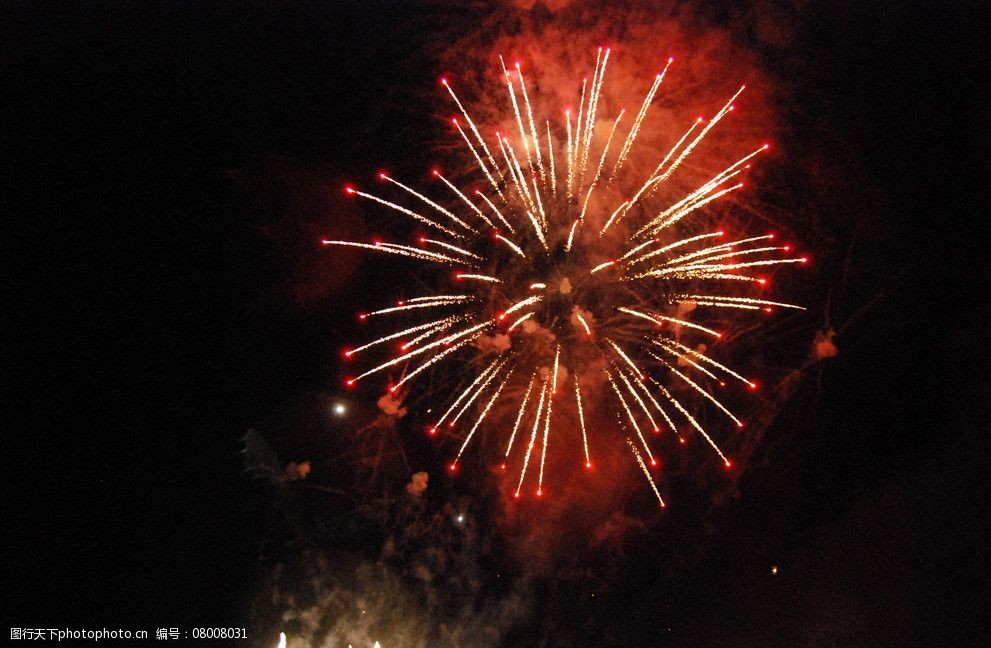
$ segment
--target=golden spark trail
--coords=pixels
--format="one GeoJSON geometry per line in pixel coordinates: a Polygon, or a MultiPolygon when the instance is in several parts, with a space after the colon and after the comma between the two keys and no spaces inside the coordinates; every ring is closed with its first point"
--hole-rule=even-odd
{"type": "Polygon", "coordinates": [[[541,226],[531,211],[527,210],[527,215],[541,244],[545,251],[549,251],[548,245],[541,226]]]}
{"type": "Polygon", "coordinates": [[[577,218],[573,223],[570,230],[565,248],[565,252],[570,252],[573,244],[573,241],[577,226],[581,222],[577,218]]]}
{"type": "Polygon", "coordinates": [[[546,216],[541,199],[540,192],[537,182],[536,175],[532,175],[531,179],[538,208],[541,218],[542,227],[546,228],[547,224],[546,216]]]}
{"type": "Polygon", "coordinates": [[[601,270],[616,264],[616,261],[607,261],[596,266],[590,270],[590,274],[594,274],[601,270]]]}
{"type": "Polygon", "coordinates": [[[529,286],[530,290],[539,289],[544,289],[546,288],[546,284],[542,283],[534,283],[529,286]]]}
{"type": "Polygon", "coordinates": [[[621,392],[613,379],[611,372],[605,369],[609,382],[614,392],[619,400],[629,419],[632,425],[650,458],[652,463],[656,461],[651,453],[646,441],[642,434],[639,426],[636,421],[632,411],[629,407],[621,392]]]}
{"type": "Polygon", "coordinates": [[[438,332],[449,328],[455,324],[458,320],[457,318],[452,318],[435,327],[430,328],[427,331],[400,345],[400,349],[404,351],[414,346],[438,332]]]}
{"type": "Polygon", "coordinates": [[[412,333],[447,323],[452,324],[462,318],[462,316],[455,316],[438,320],[409,328],[403,330],[372,341],[356,348],[344,352],[345,357],[350,357],[359,352],[382,343],[399,338],[412,333]]]}
{"type": "MultiPolygon", "coordinates": [[[[703,197],[721,184],[734,177],[746,169],[747,162],[769,148],[766,143],[759,148],[738,160],[708,180],[692,192],[657,216],[641,229],[637,234],[652,228],[669,215],[697,202],[703,197]]],[[[647,187],[653,183],[661,182],[666,177],[662,175],[651,179],[637,195],[638,198],[647,187]]]]}
{"type": "Polygon", "coordinates": [[[454,231],[427,217],[394,203],[350,187],[346,188],[348,193],[366,198],[409,216],[427,225],[435,228],[453,237],[465,240],[467,238],[460,233],[454,231]]]}
{"type": "Polygon", "coordinates": [[[514,149],[508,139],[504,137],[503,141],[519,180],[519,184],[525,194],[529,205],[532,210],[539,213],[535,199],[530,193],[530,189],[517,157],[514,149]]]}
{"type": "MultiPolygon", "coordinates": [[[[655,239],[651,239],[631,249],[621,256],[619,260],[624,260],[634,255],[638,252],[642,250],[646,247],[657,243],[658,241],[655,239]]],[[[636,260],[629,262],[630,265],[636,260]]]]}
{"type": "Polygon", "coordinates": [[[667,362],[664,362],[668,369],[683,380],[698,392],[714,404],[730,418],[735,422],[738,427],[743,427],[743,422],[739,419],[718,400],[693,381],[687,376],[679,371],[667,362]]]}
{"type": "Polygon", "coordinates": [[[600,231],[599,235],[601,239],[601,237],[612,223],[616,220],[617,216],[626,209],[630,205],[630,201],[625,201],[612,213],[607,221],[603,227],[600,231]]]}
{"type": "Polygon", "coordinates": [[[788,250],[790,246],[771,246],[767,247],[753,248],[742,250],[734,250],[710,256],[700,258],[692,264],[708,264],[714,261],[748,255],[763,253],[769,251],[788,250]]]}
{"type": "MultiPolygon", "coordinates": [[[[440,262],[446,265],[451,265],[452,263],[446,255],[430,250],[421,249],[406,245],[379,241],[376,241],[372,244],[377,248],[389,250],[394,250],[409,257],[424,260],[440,262]]],[[[474,265],[473,262],[462,259],[455,259],[454,263],[458,263],[474,265]]]]}
{"type": "Polygon", "coordinates": [[[411,372],[407,374],[390,389],[390,392],[396,392],[398,388],[429,367],[437,363],[445,357],[466,345],[470,343],[476,335],[452,345],[443,351],[432,357],[423,364],[418,367],[411,372]]]}
{"type": "Polygon", "coordinates": [[[601,67],[597,67],[596,74],[593,78],[592,93],[589,99],[589,104],[586,116],[586,124],[583,149],[580,167],[580,172],[579,177],[580,187],[584,187],[584,179],[587,162],[590,151],[595,125],[595,117],[607,62],[610,53],[610,49],[606,48],[604,57],[602,58],[601,67]]]}
{"type": "Polygon", "coordinates": [[[723,243],[692,252],[670,260],[666,261],[664,265],[669,265],[686,261],[691,259],[696,258],[730,249],[745,244],[761,240],[772,238],[770,234],[756,237],[723,243]]]}
{"type": "Polygon", "coordinates": [[[455,275],[458,280],[476,280],[491,283],[502,283],[502,281],[498,278],[486,275],[474,274],[468,274],[460,273],[455,275]]]}
{"type": "Polygon", "coordinates": [[[653,270],[648,273],[651,276],[660,276],[681,270],[728,270],[764,266],[794,263],[803,263],[805,259],[799,258],[791,259],[776,259],[726,264],[698,264],[679,266],[668,268],[653,270]]]}
{"type": "Polygon", "coordinates": [[[491,208],[498,219],[504,224],[510,232],[515,234],[515,230],[512,226],[501,213],[494,203],[486,196],[480,190],[476,190],[475,194],[482,198],[485,203],[491,208]]]}
{"type": "Polygon", "coordinates": [[[480,261],[484,260],[482,257],[459,247],[443,241],[425,238],[420,238],[420,243],[435,245],[445,248],[462,255],[479,260],[480,261]]]}
{"type": "Polygon", "coordinates": [[[396,180],[384,173],[380,173],[379,177],[384,180],[399,187],[411,195],[412,195],[445,216],[465,229],[473,233],[478,233],[478,231],[470,226],[451,212],[437,203],[403,183],[396,180]]]}
{"type": "Polygon", "coordinates": [[[660,86],[667,71],[673,61],[673,58],[669,58],[664,68],[655,78],[654,82],[649,90],[624,142],[610,175],[610,182],[612,181],[616,173],[622,166],[639,132],[642,123],[657,91],[660,86]]]}
{"type": "Polygon", "coordinates": [[[586,212],[588,204],[601,172],[614,135],[619,122],[626,111],[622,109],[614,121],[606,142],[601,153],[600,160],[589,186],[583,205],[580,219],[584,221],[584,216],[586,212]]]}
{"type": "Polygon", "coordinates": [[[695,147],[722,118],[732,110],[732,104],[736,99],[744,90],[746,86],[742,86],[705,126],[694,140],[685,147],[676,159],[672,162],[670,167],[661,175],[661,182],[668,177],[675,171],[683,160],[693,151],[695,147]]]}
{"type": "MultiPolygon", "coordinates": [[[[682,145],[694,130],[694,129],[704,122],[703,118],[699,117],[689,128],[668,152],[650,175],[651,180],[648,180],[648,184],[653,185],[653,179],[658,176],[661,170],[671,157],[682,145]]],[[[644,188],[646,189],[646,184],[644,188]]]]}
{"type": "Polygon", "coordinates": [[[556,182],[556,176],[553,150],[553,141],[551,135],[550,122],[546,120],[547,136],[547,143],[550,169],[549,174],[551,182],[552,195],[555,199],[557,197],[556,182]]]}
{"type": "MultiPolygon", "coordinates": [[[[586,150],[585,142],[589,128],[589,117],[591,114],[594,95],[597,85],[597,81],[603,48],[599,47],[597,52],[597,56],[591,84],[587,98],[588,99],[585,111],[584,123],[582,121],[581,110],[583,106],[579,105],[579,122],[580,134],[576,134],[578,151],[576,160],[578,172],[576,176],[576,180],[580,192],[584,185],[584,177],[586,150]]],[[[583,83],[583,99],[585,93],[583,83]]]]}
{"type": "Polygon", "coordinates": [[[537,374],[535,371],[531,377],[523,397],[516,420],[505,451],[505,458],[508,458],[510,453],[519,427],[525,411],[527,403],[533,387],[537,374]]]}
{"type": "MultiPolygon", "coordinates": [[[[574,145],[572,151],[572,164],[575,172],[577,172],[577,166],[579,159],[579,151],[581,144],[583,108],[585,100],[588,79],[584,78],[582,84],[582,88],[580,94],[579,108],[576,117],[576,123],[574,145]]],[[[573,180],[577,181],[577,174],[573,172],[572,176],[573,180]]],[[[601,47],[598,54],[601,55],[601,47]]],[[[599,65],[597,59],[596,67],[599,65]]]]}
{"type": "MultiPolygon", "coordinates": [[[[453,123],[476,159],[478,165],[496,192],[504,202],[508,202],[500,189],[499,185],[493,177],[474,146],[456,119],[451,119],[453,123]]],[[[493,166],[495,170],[500,177],[500,181],[504,179],[493,159],[493,166]]]]}
{"type": "Polygon", "coordinates": [[[566,154],[567,166],[566,190],[568,199],[572,197],[573,173],[572,135],[570,115],[570,110],[566,110],[565,114],[567,138],[566,154]]]}
{"type": "Polygon", "coordinates": [[[503,312],[499,319],[503,319],[507,315],[531,304],[534,304],[542,300],[542,295],[535,295],[515,303],[503,312]]]}
{"type": "Polygon", "coordinates": [[[478,141],[493,167],[498,172],[498,167],[486,144],[466,110],[449,84],[446,79],[440,80],[452,97],[457,105],[469,126],[478,141]]]}
{"type": "Polygon", "coordinates": [[[453,463],[457,464],[466,448],[480,425],[499,396],[515,369],[515,368],[508,372],[491,397],[474,425],[469,432],[459,450],[453,463]]]}
{"type": "Polygon", "coordinates": [[[488,321],[478,325],[474,326],[422,347],[401,355],[359,375],[349,381],[350,384],[381,370],[400,363],[410,358],[442,345],[452,344],[455,341],[466,336],[480,331],[495,321],[488,321]]]}
{"type": "Polygon", "coordinates": [[[523,175],[522,169],[517,160],[514,150],[506,137],[502,137],[500,141],[500,148],[503,153],[517,189],[517,191],[526,207],[531,210],[536,211],[536,206],[529,192],[529,188],[523,175]]]}
{"type": "Polygon", "coordinates": [[[617,374],[624,383],[630,393],[637,402],[650,422],[652,428],[656,433],[660,429],[643,400],[623,372],[617,369],[617,374]]]}
{"type": "MultiPolygon", "coordinates": [[[[688,364],[705,375],[723,385],[725,384],[716,375],[683,354],[680,354],[672,349],[665,346],[655,339],[645,338],[650,342],[677,359],[688,364]]],[[[646,353],[664,364],[665,359],[659,356],[650,349],[646,349],[646,353]]]]}
{"type": "Polygon", "coordinates": [[[494,229],[496,227],[492,222],[477,206],[454,185],[438,172],[434,170],[434,175],[437,177],[453,192],[471,209],[490,227],[494,229]]]}
{"type": "Polygon", "coordinates": [[[590,468],[591,466],[586,429],[583,411],[581,395],[579,383],[576,374],[575,379],[575,388],[577,407],[582,435],[583,444],[586,463],[586,468],[590,468]]]}
{"type": "Polygon", "coordinates": [[[400,312],[423,308],[429,308],[442,306],[459,305],[471,302],[474,298],[469,297],[462,299],[443,299],[427,301],[420,301],[413,303],[407,303],[403,305],[381,309],[367,313],[360,319],[365,319],[368,317],[396,312],[400,312]]]}
{"type": "Polygon", "coordinates": [[[547,387],[548,395],[546,401],[546,409],[544,429],[540,464],[538,476],[538,486],[537,495],[542,495],[542,485],[546,455],[549,441],[549,431],[552,413],[553,395],[552,387],[547,387]]]}
{"type": "Polygon", "coordinates": [[[561,348],[559,344],[556,347],[555,358],[554,358],[552,378],[551,387],[551,395],[556,394],[557,390],[558,369],[559,365],[560,352],[561,348]]]}
{"type": "Polygon", "coordinates": [[[680,213],[689,208],[689,210],[721,184],[742,172],[738,168],[728,173],[723,172],[715,176],[694,191],[660,213],[639,229],[634,238],[652,230],[658,230],[667,225],[672,214],[680,213]]]}
{"type": "Polygon", "coordinates": [[[373,250],[406,257],[446,264],[453,263],[463,263],[464,261],[460,260],[441,254],[395,244],[369,244],[357,242],[332,240],[325,239],[320,242],[325,246],[329,245],[347,247],[354,247],[373,250]]]}
{"type": "Polygon", "coordinates": [[[470,392],[492,371],[496,368],[502,358],[501,354],[489,364],[487,368],[480,373],[475,379],[458,397],[436,423],[433,429],[435,430],[441,426],[447,418],[470,392]]]}
{"type": "Polygon", "coordinates": [[[714,360],[708,356],[676,341],[667,338],[663,338],[658,341],[672,346],[700,360],[725,372],[731,376],[746,384],[751,388],[755,388],[756,384],[737,373],[728,367],[714,360]]]}
{"type": "Polygon", "coordinates": [[[591,336],[592,334],[591,330],[587,322],[583,316],[579,313],[575,313],[576,319],[578,319],[584,328],[588,336],[591,336]]]}
{"type": "Polygon", "coordinates": [[[628,436],[627,438],[627,442],[633,453],[638,463],[645,475],[653,491],[659,502],[661,507],[666,507],[666,505],[660,494],[652,477],[642,457],[632,441],[628,436]]]}
{"type": "Polygon", "coordinates": [[[725,195],[744,187],[742,182],[726,188],[708,196],[685,207],[667,218],[653,229],[654,233],[673,224],[688,214],[725,195]]]}
{"type": "MultiPolygon", "coordinates": [[[[630,381],[644,393],[664,419],[672,431],[677,432],[676,427],[666,411],[662,408],[660,404],[653,396],[641,380],[630,381]]],[[[648,353],[652,353],[649,350],[648,353]]]]}
{"type": "Polygon", "coordinates": [[[637,375],[640,380],[643,380],[644,376],[643,372],[640,371],[635,364],[629,357],[613,340],[606,338],[606,342],[612,346],[613,348],[632,369],[637,375]]]}
{"type": "Polygon", "coordinates": [[[527,137],[517,102],[515,91],[509,71],[506,69],[504,61],[500,54],[500,62],[502,66],[516,119],[528,164],[528,168],[532,170],[533,168],[527,137]]]}
{"type": "MultiPolygon", "coordinates": [[[[636,203],[643,194],[651,192],[665,179],[662,175],[658,175],[661,169],[668,160],[690,135],[698,125],[702,124],[703,120],[700,116],[669,151],[648,178],[648,179],[638,190],[630,201],[630,207],[636,203]]],[[[622,215],[625,215],[625,210],[622,215]]]]}
{"type": "Polygon", "coordinates": [[[508,327],[507,332],[511,332],[520,324],[534,315],[532,311],[525,314],[519,318],[515,321],[508,327]]]}
{"type": "Polygon", "coordinates": [[[519,62],[516,62],[515,67],[519,76],[522,93],[527,111],[533,145],[537,162],[537,166],[543,182],[546,186],[546,174],[542,163],[542,159],[532,109],[529,100],[524,79],[519,62]]]}
{"type": "Polygon", "coordinates": [[[727,467],[731,465],[730,461],[697,421],[665,387],[653,378],[649,378],[661,391],[665,396],[686,418],[689,422],[705,439],[721,458],[727,467]]]}
{"type": "Polygon", "coordinates": [[[659,325],[664,321],[702,331],[718,338],[722,337],[721,333],[703,326],[684,320],[663,315],[656,313],[646,313],[623,307],[618,307],[617,310],[629,314],[649,320],[659,325]]]}
{"type": "Polygon", "coordinates": [[[517,245],[507,238],[502,236],[501,234],[496,234],[495,239],[500,241],[504,243],[509,247],[517,254],[526,260],[528,258],[521,248],[520,249],[517,245]]]}
{"type": "Polygon", "coordinates": [[[453,301],[470,301],[475,299],[475,297],[471,295],[429,295],[427,296],[421,296],[412,298],[408,298],[399,302],[399,305],[432,301],[444,300],[453,301]]]}
{"type": "Polygon", "coordinates": [[[484,382],[478,388],[465,402],[449,423],[449,427],[453,427],[461,417],[486,388],[495,378],[510,359],[508,357],[497,366],[495,370],[491,372],[484,382]]]}
{"type": "Polygon", "coordinates": [[[759,299],[749,298],[733,297],[710,295],[680,295],[679,298],[690,299],[694,301],[701,300],[718,300],[736,303],[758,305],[776,306],[786,308],[801,310],[806,310],[805,308],[797,305],[759,299]]]}
{"type": "Polygon", "coordinates": [[[541,387],[540,397],[529,444],[526,451],[518,485],[515,495],[519,497],[522,486],[528,467],[530,458],[534,445],[541,418],[546,391],[546,381],[541,387]]]}

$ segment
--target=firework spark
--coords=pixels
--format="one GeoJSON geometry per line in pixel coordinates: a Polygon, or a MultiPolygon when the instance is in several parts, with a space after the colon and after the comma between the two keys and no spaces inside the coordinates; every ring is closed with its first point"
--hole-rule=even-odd
{"type": "Polygon", "coordinates": [[[698,394],[740,428],[745,424],[712,391],[730,377],[755,390],[756,383],[711,357],[695,339],[720,340],[723,333],[692,319],[731,309],[744,312],[803,307],[753,296],[746,290],[763,288],[766,278],[750,274],[760,268],[805,262],[806,258],[785,256],[791,246],[770,245],[773,233],[724,242],[724,231],[690,231],[691,216],[744,185],[739,179],[768,145],[762,144],[675,200],[662,200],[662,190],[716,125],[732,113],[743,86],[708,119],[694,120],[646,178],[636,176],[626,163],[674,59],[668,59],[648,90],[628,130],[620,129],[622,110],[602,125],[597,119],[610,51],[600,48],[591,80],[581,80],[577,115],[565,109],[561,126],[537,118],[520,62],[502,68],[513,135],[499,132],[488,142],[448,78],[440,81],[461,116],[452,121],[491,194],[461,188],[435,170],[433,174],[454,197],[448,207],[383,172],[379,178],[402,192],[413,207],[347,186],[346,194],[363,197],[429,227],[431,238],[419,236],[418,244],[324,240],[324,245],[357,247],[455,270],[437,283],[436,293],[419,296],[358,316],[410,316],[434,312],[430,322],[408,325],[344,353],[345,357],[400,339],[399,353],[346,381],[349,385],[385,370],[402,371],[392,390],[453,357],[467,362],[470,374],[452,376],[468,386],[452,390],[450,407],[427,429],[434,436],[445,422],[452,429],[469,410],[477,413],[449,468],[453,471],[483,423],[506,431],[504,469],[513,457],[514,442],[526,420],[530,434],[522,448],[516,494],[519,498],[535,449],[540,452],[536,494],[542,494],[549,441],[563,431],[581,430],[584,466],[592,468],[591,447],[604,442],[627,443],[633,454],[630,470],[643,472],[660,505],[666,506],[651,470],[659,465],[642,428],[661,432],[660,420],[684,443],[686,434],[699,434],[728,467],[732,464],[713,437],[683,403],[684,394],[698,394]],[[620,428],[598,429],[587,413],[612,411],[620,428]],[[574,406],[553,407],[561,383],[573,382],[574,406]],[[494,360],[478,340],[504,339],[494,360]],[[612,189],[621,182],[637,190],[620,202],[612,189]],[[499,416],[497,402],[515,403],[512,416],[499,416]],[[547,125],[544,145],[536,124],[547,125]],[[609,149],[619,129],[618,149],[609,149]],[[446,294],[453,282],[459,294],[446,294]]]}

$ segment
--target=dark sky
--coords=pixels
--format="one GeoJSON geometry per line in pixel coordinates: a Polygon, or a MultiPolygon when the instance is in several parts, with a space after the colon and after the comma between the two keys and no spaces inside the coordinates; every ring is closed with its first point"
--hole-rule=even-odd
{"type": "MultiPolygon", "coordinates": [[[[294,203],[301,178],[331,187],[403,156],[404,137],[382,131],[401,117],[410,131],[433,128],[426,104],[419,124],[405,101],[437,77],[425,46],[472,16],[449,6],[383,3],[160,3],[143,9],[112,4],[64,6],[6,2],[3,39],[4,102],[15,109],[2,126],[6,168],[25,181],[4,217],[11,335],[6,354],[4,444],[13,509],[4,526],[4,622],[11,627],[245,625],[244,610],[260,582],[259,552],[272,523],[236,455],[240,435],[302,392],[325,390],[338,377],[328,353],[350,325],[335,310],[348,299],[332,264],[300,264],[319,235],[320,210],[333,210],[337,196],[315,205],[294,203]]],[[[978,645],[984,631],[988,584],[982,545],[988,342],[980,308],[988,288],[979,232],[987,213],[985,116],[978,95],[986,74],[977,12],[960,5],[807,2],[787,12],[795,38],[786,50],[761,48],[749,24],[734,29],[745,44],[752,40],[769,74],[793,86],[800,122],[789,148],[808,151],[841,175],[812,180],[838,247],[857,241],[850,289],[834,298],[837,321],[883,295],[839,340],[840,355],[814,371],[768,433],[779,441],[741,487],[742,497],[718,514],[701,558],[662,582],[648,577],[652,552],[631,550],[623,581],[591,609],[593,645],[705,645],[978,645]],[[646,639],[671,626],[671,639],[646,639]]],[[[708,18],[720,24],[774,10],[775,6],[715,3],[708,18]]],[[[559,601],[553,613],[566,620],[573,614],[559,601]]]]}

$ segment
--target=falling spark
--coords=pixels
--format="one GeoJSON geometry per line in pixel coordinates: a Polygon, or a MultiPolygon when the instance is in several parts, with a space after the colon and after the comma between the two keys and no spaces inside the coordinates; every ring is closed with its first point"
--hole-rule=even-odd
{"type": "MultiPolygon", "coordinates": [[[[649,455],[650,452],[649,446],[643,436],[639,426],[633,413],[622,394],[611,373],[605,369],[610,385],[621,405],[637,435],[649,455]]],[[[654,461],[652,455],[650,460],[654,461]]]]}
{"type": "Polygon", "coordinates": [[[579,312],[575,314],[577,320],[579,321],[585,330],[587,335],[590,336],[593,334],[586,320],[579,312]]]}
{"type": "Polygon", "coordinates": [[[458,254],[482,261],[484,258],[455,245],[443,241],[424,238],[420,238],[421,243],[436,245],[452,251],[458,254]]]}
{"type": "Polygon", "coordinates": [[[474,280],[486,282],[491,283],[503,283],[499,278],[486,275],[472,274],[460,273],[456,275],[456,279],[463,280],[474,280]]]}
{"type": "Polygon", "coordinates": [[[459,461],[464,451],[467,447],[476,431],[488,414],[492,406],[496,401],[514,371],[510,370],[503,379],[491,397],[479,416],[475,424],[471,429],[460,448],[454,461],[454,465],[459,461]]]}
{"type": "Polygon", "coordinates": [[[528,467],[531,454],[533,449],[540,423],[546,394],[546,382],[542,385],[533,427],[529,444],[527,448],[515,496],[519,497],[522,486],[528,467]]]}
{"type": "Polygon", "coordinates": [[[558,369],[559,365],[560,353],[561,349],[559,344],[556,349],[554,360],[551,387],[552,394],[556,393],[557,389],[558,369]]]}
{"type": "Polygon", "coordinates": [[[767,283],[756,269],[806,263],[807,256],[785,256],[792,247],[768,242],[774,235],[749,236],[726,242],[723,231],[691,231],[689,224],[712,210],[712,204],[741,189],[751,163],[768,145],[727,156],[733,163],[693,181],[688,192],[667,200],[658,189],[677,173],[702,175],[692,156],[715,127],[732,112],[743,86],[708,119],[694,120],[646,178],[627,163],[640,137],[673,60],[656,73],[626,133],[617,136],[624,111],[620,110],[605,138],[595,135],[611,49],[598,48],[592,76],[581,81],[577,111],[563,110],[564,125],[554,125],[535,111],[544,103],[537,84],[528,85],[519,62],[503,70],[512,134],[485,129],[495,133],[491,148],[447,78],[440,80],[461,116],[451,120],[474,160],[477,179],[493,190],[465,189],[435,170],[433,174],[446,188],[444,200],[433,198],[383,172],[378,177],[402,192],[404,200],[396,202],[347,186],[344,191],[414,220],[431,233],[417,237],[419,246],[395,242],[322,239],[323,246],[356,248],[414,260],[425,268],[448,267],[427,283],[429,294],[405,298],[358,316],[361,321],[421,317],[430,321],[400,326],[344,353],[345,359],[373,349],[382,351],[374,366],[346,380],[348,385],[389,370],[392,393],[423,381],[428,368],[468,366],[468,376],[448,375],[456,385],[446,409],[429,431],[455,427],[462,418],[474,421],[459,442],[453,469],[486,423],[499,430],[500,403],[511,403],[516,416],[503,455],[508,463],[515,448],[523,454],[515,494],[519,498],[538,440],[541,444],[536,493],[542,493],[551,436],[575,427],[563,422],[574,415],[568,408],[552,412],[559,379],[572,380],[586,468],[591,468],[588,434],[596,435],[595,419],[586,420],[587,412],[606,408],[617,416],[620,428],[633,431],[625,439],[661,506],[666,506],[649,468],[658,464],[642,428],[647,425],[660,433],[659,421],[685,442],[677,426],[699,433],[728,467],[730,461],[716,442],[726,432],[706,429],[680,398],[692,397],[691,407],[717,408],[740,427],[744,424],[708,388],[732,377],[754,391],[758,384],[713,357],[698,340],[723,336],[704,319],[723,308],[720,329],[757,312],[804,307],[750,295],[767,283]],[[515,441],[531,415],[530,438],[522,452],[515,441]],[[581,389],[600,380],[603,371],[611,389],[581,389]],[[590,226],[598,236],[578,232],[590,226]]]}
{"type": "Polygon", "coordinates": [[[429,206],[463,228],[473,233],[477,233],[477,231],[451,212],[434,201],[403,183],[396,180],[384,173],[380,173],[379,177],[384,180],[399,187],[425,204],[429,206]]]}
{"type": "Polygon", "coordinates": [[[616,261],[607,261],[596,266],[590,270],[590,274],[593,274],[601,270],[611,266],[615,265],[616,261]]]}
{"type": "Polygon", "coordinates": [[[510,453],[518,430],[522,419],[524,415],[529,398],[536,378],[537,373],[535,371],[531,376],[531,377],[523,397],[507,446],[505,457],[508,458],[510,453]]]}
{"type": "Polygon", "coordinates": [[[668,322],[702,331],[717,338],[721,338],[722,334],[712,329],[684,320],[663,315],[656,313],[646,313],[638,311],[625,307],[620,307],[616,310],[652,321],[659,325],[663,322],[668,322]]]}
{"type": "Polygon", "coordinates": [[[437,177],[456,195],[481,219],[491,228],[497,227],[492,222],[461,190],[448,180],[438,171],[434,171],[434,175],[437,177]]]}
{"type": "Polygon", "coordinates": [[[467,238],[462,234],[454,231],[427,217],[397,204],[367,193],[349,187],[345,190],[351,194],[366,198],[396,211],[404,214],[422,223],[456,238],[463,239],[467,238]]]}
{"type": "Polygon", "coordinates": [[[523,258],[527,260],[527,255],[517,245],[507,238],[497,233],[495,236],[496,239],[504,243],[512,250],[517,254],[523,258]]]}
{"type": "Polygon", "coordinates": [[[546,456],[548,447],[550,426],[551,420],[553,400],[553,385],[547,386],[548,396],[546,402],[547,405],[546,410],[540,464],[538,478],[538,486],[537,495],[541,494],[546,456]]]}
{"type": "Polygon", "coordinates": [[[576,219],[573,223],[570,229],[565,248],[565,252],[570,252],[573,245],[574,236],[577,228],[580,223],[580,219],[576,219]]]}
{"type": "Polygon", "coordinates": [[[326,246],[337,246],[354,247],[367,249],[419,259],[447,263],[459,263],[457,259],[448,256],[407,247],[405,246],[395,246],[379,244],[369,244],[349,241],[331,240],[324,239],[320,242],[326,246]]]}
{"type": "Polygon", "coordinates": [[[535,314],[532,312],[528,312],[516,320],[508,327],[507,331],[511,332],[520,324],[528,319],[535,314]]]}
{"type": "Polygon", "coordinates": [[[630,438],[628,436],[626,440],[633,453],[638,463],[646,477],[653,491],[659,502],[661,507],[666,507],[666,505],[658,490],[655,482],[638,450],[630,438]]]}
{"type": "Polygon", "coordinates": [[[577,377],[575,379],[575,389],[578,415],[582,434],[582,438],[586,464],[587,469],[591,467],[587,436],[584,417],[580,387],[577,377]]]}
{"type": "Polygon", "coordinates": [[[484,193],[479,190],[476,190],[476,194],[488,205],[498,219],[506,226],[510,233],[515,233],[515,230],[498,208],[484,193]]]}

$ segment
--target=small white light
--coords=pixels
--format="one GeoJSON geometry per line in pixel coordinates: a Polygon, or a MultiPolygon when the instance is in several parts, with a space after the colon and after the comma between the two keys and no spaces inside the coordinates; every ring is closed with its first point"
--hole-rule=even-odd
{"type": "Polygon", "coordinates": [[[334,405],[333,411],[336,415],[341,416],[346,413],[346,409],[344,405],[340,403],[334,405]]]}
{"type": "Polygon", "coordinates": [[[458,523],[463,523],[464,521],[464,515],[458,515],[457,518],[456,517],[458,523]]]}

